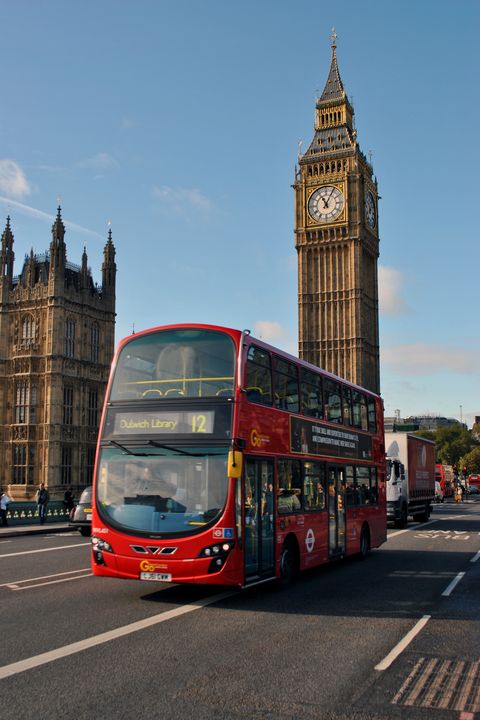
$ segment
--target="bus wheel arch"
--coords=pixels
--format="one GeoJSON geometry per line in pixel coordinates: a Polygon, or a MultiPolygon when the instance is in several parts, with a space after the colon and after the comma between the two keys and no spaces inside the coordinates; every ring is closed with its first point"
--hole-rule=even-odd
{"type": "Polygon", "coordinates": [[[369,525],[365,522],[362,527],[360,535],[359,554],[359,558],[362,560],[366,559],[370,553],[371,547],[371,538],[369,525]]]}
{"type": "Polygon", "coordinates": [[[299,571],[299,565],[300,553],[297,539],[292,533],[285,538],[282,547],[280,557],[280,573],[278,579],[278,583],[280,587],[287,587],[295,578],[299,571]]]}

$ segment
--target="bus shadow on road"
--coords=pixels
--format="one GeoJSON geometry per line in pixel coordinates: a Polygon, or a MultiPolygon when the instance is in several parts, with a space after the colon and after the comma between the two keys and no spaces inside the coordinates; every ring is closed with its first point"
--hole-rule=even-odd
{"type": "Polygon", "coordinates": [[[480,614],[480,600],[475,590],[480,579],[480,563],[471,563],[474,556],[471,550],[460,551],[457,546],[464,541],[452,535],[451,549],[438,551],[430,547],[436,542],[445,541],[445,536],[441,528],[423,530],[419,525],[418,532],[427,533],[425,550],[388,548],[388,543],[378,550],[372,552],[365,562],[353,557],[302,572],[290,586],[281,590],[273,583],[266,583],[242,590],[223,587],[179,585],[167,586],[142,596],[142,600],[162,606],[165,610],[184,605],[195,605],[226,592],[232,594],[211,604],[211,608],[216,608],[285,615],[352,617],[405,618],[418,619],[418,615],[429,614],[438,618],[458,618],[460,601],[462,617],[471,616],[477,618],[480,614]],[[464,573],[456,589],[447,596],[442,595],[459,573],[464,573]]]}

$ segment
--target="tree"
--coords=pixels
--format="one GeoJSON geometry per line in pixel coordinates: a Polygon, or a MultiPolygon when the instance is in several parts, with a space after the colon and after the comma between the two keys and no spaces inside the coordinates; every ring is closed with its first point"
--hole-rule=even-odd
{"type": "Polygon", "coordinates": [[[461,458],[469,453],[478,444],[470,431],[460,424],[457,424],[446,427],[442,427],[433,432],[431,431],[420,431],[415,434],[435,440],[436,445],[436,462],[448,465],[460,464],[461,458]]]}
{"type": "Polygon", "coordinates": [[[468,453],[462,457],[460,461],[461,467],[466,466],[468,474],[480,474],[480,446],[477,446],[468,453]]]}

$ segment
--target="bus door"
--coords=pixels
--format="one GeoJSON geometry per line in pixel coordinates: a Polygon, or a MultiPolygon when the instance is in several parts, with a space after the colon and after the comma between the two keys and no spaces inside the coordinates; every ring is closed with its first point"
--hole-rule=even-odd
{"type": "Polygon", "coordinates": [[[329,557],[332,558],[344,554],[345,550],[345,531],[346,527],[345,518],[345,491],[343,473],[345,469],[335,466],[328,466],[327,477],[328,490],[327,494],[328,500],[328,525],[329,547],[329,557]]]}
{"type": "Polygon", "coordinates": [[[274,569],[274,542],[275,538],[274,523],[273,460],[245,458],[244,516],[244,541],[245,577],[247,582],[260,577],[267,577],[273,575],[274,569]]]}

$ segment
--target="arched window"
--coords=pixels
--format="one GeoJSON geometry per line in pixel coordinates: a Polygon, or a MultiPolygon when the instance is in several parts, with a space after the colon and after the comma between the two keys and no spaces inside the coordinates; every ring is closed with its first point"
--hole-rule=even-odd
{"type": "Polygon", "coordinates": [[[31,314],[27,314],[23,319],[22,326],[22,344],[27,346],[33,343],[35,339],[35,320],[31,314]]]}
{"type": "Polygon", "coordinates": [[[65,327],[65,355],[68,357],[74,357],[75,351],[75,321],[71,319],[67,319],[65,327]]]}
{"type": "Polygon", "coordinates": [[[95,363],[98,363],[99,359],[99,346],[100,332],[98,324],[94,323],[91,327],[90,334],[90,360],[95,363]]]}

